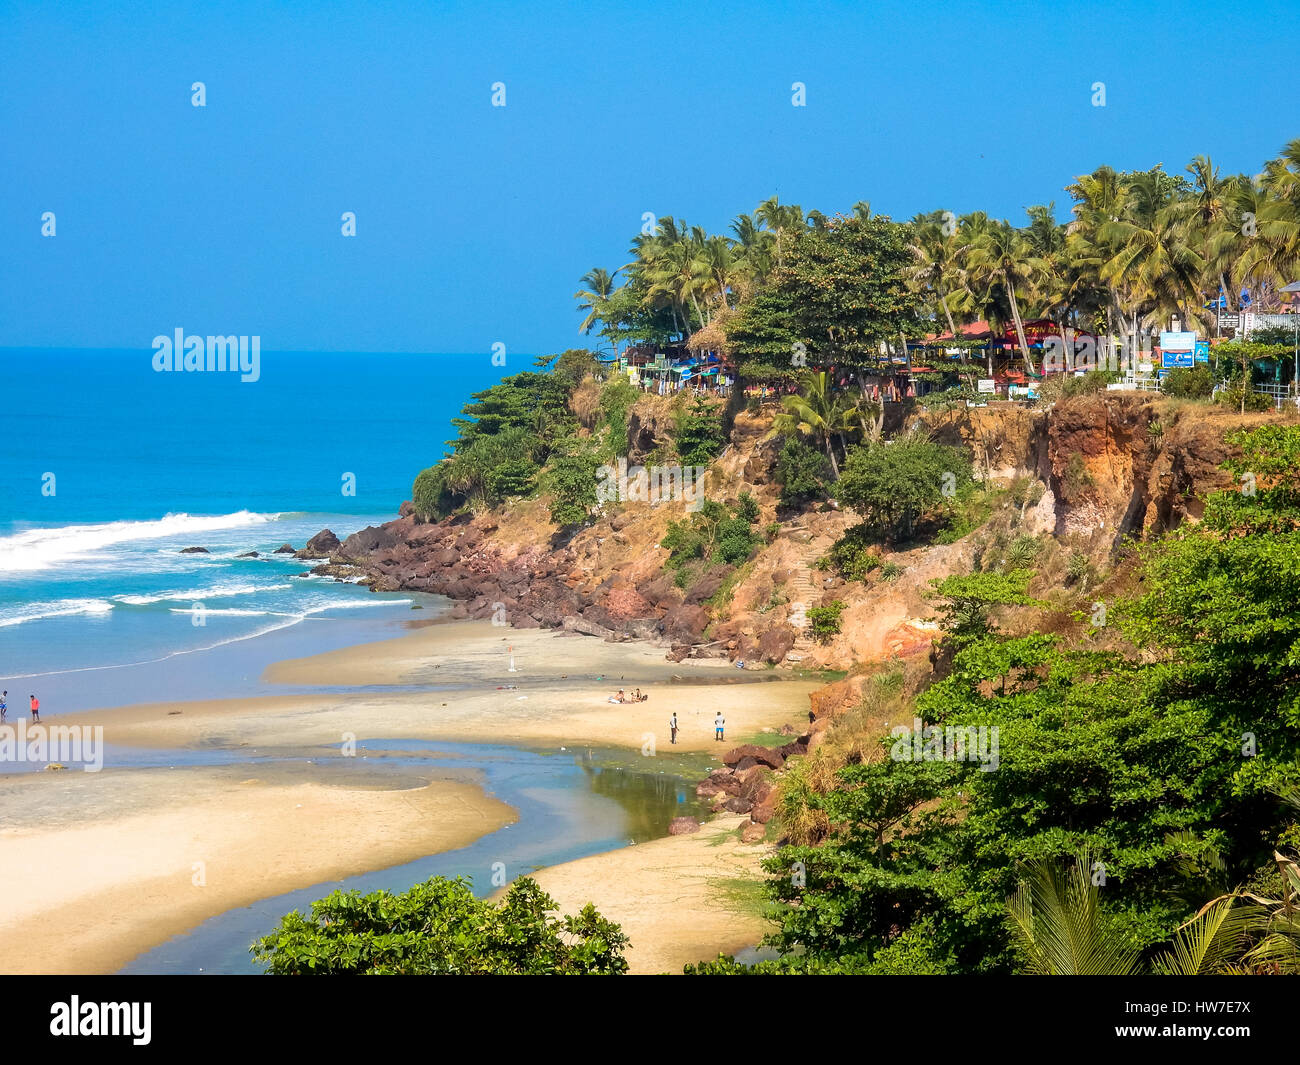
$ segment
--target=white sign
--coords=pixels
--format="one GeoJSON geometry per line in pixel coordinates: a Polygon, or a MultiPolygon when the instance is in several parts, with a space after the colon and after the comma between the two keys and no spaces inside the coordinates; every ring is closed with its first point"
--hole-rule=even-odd
{"type": "Polygon", "coordinates": [[[977,391],[980,393],[994,393],[996,388],[994,379],[977,379],[977,391]]]}

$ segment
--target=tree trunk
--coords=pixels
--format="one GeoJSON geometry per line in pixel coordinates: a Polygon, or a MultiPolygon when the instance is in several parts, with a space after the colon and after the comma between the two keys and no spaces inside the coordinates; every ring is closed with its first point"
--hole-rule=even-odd
{"type": "Polygon", "coordinates": [[[1004,273],[1004,278],[1007,284],[1007,289],[1016,328],[1017,335],[1026,369],[1031,375],[1035,372],[1032,359],[1024,333],[1023,323],[1015,293],[1014,286],[1004,273]]]}
{"type": "MultiPolygon", "coordinates": [[[[946,300],[946,296],[940,293],[940,297],[941,305],[945,315],[949,329],[955,343],[959,341],[958,335],[954,320],[946,300]]],[[[959,353],[959,361],[964,364],[968,361],[968,351],[958,343],[959,353]]]]}

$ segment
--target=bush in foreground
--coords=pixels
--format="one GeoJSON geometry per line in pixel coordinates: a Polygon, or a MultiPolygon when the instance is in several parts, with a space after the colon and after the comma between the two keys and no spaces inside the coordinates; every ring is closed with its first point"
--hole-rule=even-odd
{"type": "Polygon", "coordinates": [[[603,918],[590,903],[576,916],[552,916],[558,905],[530,878],[516,879],[500,904],[474,897],[466,880],[435,877],[399,895],[380,890],[363,896],[358,892],[336,892],[312,903],[310,917],[295,911],[284,917],[277,931],[254,942],[250,952],[274,975],[545,975],[605,975],[626,973],[624,951],[628,943],[619,926],[603,918]]]}

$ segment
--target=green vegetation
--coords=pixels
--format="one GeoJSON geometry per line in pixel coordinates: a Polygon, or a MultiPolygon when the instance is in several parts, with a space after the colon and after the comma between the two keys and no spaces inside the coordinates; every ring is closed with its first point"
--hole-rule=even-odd
{"type": "Polygon", "coordinates": [[[887,541],[912,538],[921,520],[937,517],[960,490],[972,483],[971,460],[964,450],[916,438],[901,438],[893,441],[852,449],[836,489],[837,497],[863,515],[867,524],[887,541]]]}
{"type": "Polygon", "coordinates": [[[1204,363],[1191,368],[1179,368],[1171,370],[1164,378],[1161,387],[1165,393],[1176,398],[1195,399],[1209,399],[1215,384],[1214,376],[1209,366],[1204,363]]]}
{"type": "Polygon", "coordinates": [[[685,465],[707,465],[723,451],[726,441],[722,426],[722,418],[716,404],[711,404],[702,397],[695,397],[689,412],[684,412],[679,416],[676,427],[675,444],[680,461],[685,465]]]}
{"type": "Polygon", "coordinates": [[[282,918],[279,928],[253,945],[251,952],[274,975],[587,975],[620,974],[628,970],[623,954],[628,942],[618,926],[604,919],[589,903],[577,916],[553,917],[557,904],[529,877],[514,881],[500,904],[475,898],[466,880],[435,877],[400,894],[379,891],[363,896],[358,892],[335,892],[313,903],[308,917],[295,911],[282,918]]]}
{"type": "Polygon", "coordinates": [[[845,580],[864,581],[874,571],[881,567],[882,561],[873,527],[865,523],[859,523],[848,530],[832,547],[828,555],[816,562],[816,569],[832,569],[845,580]]]}
{"type": "Polygon", "coordinates": [[[757,504],[748,493],[743,493],[735,508],[729,508],[713,500],[704,500],[698,512],[683,520],[670,522],[660,545],[670,550],[665,567],[676,572],[680,582],[688,581],[694,563],[736,565],[745,562],[764,541],[762,534],[754,528],[759,515],[757,504]]]}
{"type": "MultiPolygon", "coordinates": [[[[782,905],[770,942],[783,956],[753,972],[1300,972],[1299,880],[1292,855],[1300,844],[1296,799],[1300,778],[1300,620],[1293,609],[1300,585],[1300,426],[1273,424],[1231,436],[1241,454],[1225,466],[1255,492],[1228,490],[1210,497],[1202,521],[1140,548],[1138,595],[1115,604],[1117,650],[1078,648],[1047,633],[1002,633],[992,621],[993,610],[1035,611],[1028,570],[1004,569],[935,582],[945,637],[955,652],[935,681],[885,714],[952,730],[995,729],[977,757],[945,757],[943,743],[918,760],[912,739],[865,734],[859,760],[842,760],[829,781],[808,772],[821,763],[810,756],[783,786],[781,812],[793,840],[767,863],[769,898],[782,905]],[[1066,941],[1091,945],[1067,958],[1066,941]]],[[[726,960],[694,971],[738,971],[726,960]]]]}
{"type": "Polygon", "coordinates": [[[835,600],[829,604],[819,607],[810,608],[807,613],[813,635],[819,640],[826,641],[840,632],[841,620],[841,615],[847,604],[841,600],[835,600]]]}

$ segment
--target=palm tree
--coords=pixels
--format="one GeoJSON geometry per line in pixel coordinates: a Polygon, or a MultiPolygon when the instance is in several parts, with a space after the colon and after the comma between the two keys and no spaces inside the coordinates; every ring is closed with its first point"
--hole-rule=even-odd
{"type": "Polygon", "coordinates": [[[739,244],[738,267],[751,285],[756,286],[764,283],[774,266],[775,234],[762,228],[762,223],[743,213],[732,222],[731,228],[739,244]]]}
{"type": "Polygon", "coordinates": [[[1090,875],[1091,862],[1081,853],[1069,869],[1063,871],[1054,863],[1040,862],[1029,865],[1028,878],[1008,901],[1013,939],[1027,963],[1026,971],[1033,975],[1129,975],[1137,972],[1138,952],[1116,941],[1105,929],[1099,903],[1098,890],[1090,875]]]}
{"type": "Polygon", "coordinates": [[[579,327],[580,334],[589,334],[592,328],[602,320],[605,307],[614,290],[613,276],[603,268],[594,268],[582,277],[580,283],[585,287],[574,294],[574,298],[580,301],[579,310],[588,312],[579,327]]]}
{"type": "Polygon", "coordinates": [[[861,431],[865,424],[856,407],[845,394],[833,392],[829,376],[824,370],[807,378],[804,393],[782,397],[783,411],[774,418],[773,429],[775,433],[794,434],[811,438],[824,450],[831,464],[835,479],[839,478],[839,468],[833,441],[838,438],[843,445],[846,435],[861,431]]]}
{"type": "Polygon", "coordinates": [[[975,241],[967,257],[967,267],[975,276],[983,278],[986,283],[999,285],[1006,293],[1025,365],[1029,373],[1036,373],[1025,335],[1017,290],[1026,291],[1031,287],[1033,270],[1029,248],[1022,234],[1007,222],[1003,221],[993,225],[975,241]]]}
{"type": "Polygon", "coordinates": [[[1201,315],[1200,284],[1205,268],[1205,259],[1186,242],[1176,209],[1167,204],[1151,209],[1145,201],[1148,195],[1147,182],[1139,180],[1135,185],[1137,204],[1116,221],[1106,223],[1100,230],[1101,239],[1117,249],[1101,270],[1102,278],[1115,283],[1129,293],[1131,318],[1135,319],[1142,312],[1142,324],[1155,331],[1175,313],[1188,323],[1201,315]]]}
{"type": "Polygon", "coordinates": [[[957,269],[955,236],[943,233],[942,212],[933,212],[928,215],[917,215],[912,220],[912,235],[909,245],[915,263],[908,272],[909,279],[917,290],[923,293],[930,292],[936,297],[946,320],[949,332],[956,338],[957,329],[948,297],[949,289],[958,287],[954,279],[957,269]]]}
{"type": "Polygon", "coordinates": [[[783,268],[785,254],[794,238],[805,228],[804,214],[801,208],[796,205],[780,205],[775,195],[759,205],[755,213],[757,217],[775,236],[775,258],[777,268],[783,268]]]}

